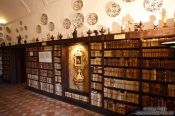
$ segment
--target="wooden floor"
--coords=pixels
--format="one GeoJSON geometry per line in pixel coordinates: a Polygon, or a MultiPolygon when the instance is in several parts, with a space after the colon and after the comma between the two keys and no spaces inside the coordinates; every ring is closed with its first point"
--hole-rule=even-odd
{"type": "Polygon", "coordinates": [[[98,114],[88,110],[69,104],[41,95],[30,91],[26,89],[25,88],[25,84],[17,84],[13,85],[9,84],[0,84],[0,116],[101,116],[101,114],[98,114]]]}

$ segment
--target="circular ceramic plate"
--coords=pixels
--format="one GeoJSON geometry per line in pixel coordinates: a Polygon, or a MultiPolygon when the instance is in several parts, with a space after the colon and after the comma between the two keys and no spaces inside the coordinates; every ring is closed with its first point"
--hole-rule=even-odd
{"type": "Polygon", "coordinates": [[[53,31],[55,27],[53,22],[49,22],[49,26],[48,24],[49,31],[53,31]]]}
{"type": "Polygon", "coordinates": [[[41,24],[46,25],[48,21],[48,17],[47,14],[43,13],[41,17],[41,24]]]}
{"type": "Polygon", "coordinates": [[[152,12],[154,12],[160,10],[160,9],[163,4],[163,0],[144,0],[144,7],[147,11],[152,12]]]}
{"type": "Polygon", "coordinates": [[[41,33],[41,26],[39,25],[36,26],[36,31],[37,33],[41,33]]]}
{"type": "Polygon", "coordinates": [[[83,5],[83,1],[81,0],[74,0],[72,5],[73,9],[73,10],[77,11],[82,9],[83,5]]]}
{"type": "Polygon", "coordinates": [[[96,13],[89,13],[87,17],[87,23],[90,25],[95,25],[97,23],[98,19],[98,17],[96,13]]]}
{"type": "Polygon", "coordinates": [[[63,26],[65,29],[69,29],[71,25],[71,21],[67,18],[66,19],[65,18],[63,22],[63,26]]]}
{"type": "Polygon", "coordinates": [[[106,7],[106,11],[107,15],[111,17],[115,17],[119,15],[121,10],[120,6],[118,6],[120,5],[114,2],[108,2],[107,6],[106,7]]]}
{"type": "Polygon", "coordinates": [[[78,28],[78,27],[82,27],[84,23],[84,15],[81,13],[76,13],[76,14],[73,20],[73,25],[78,28]]]}

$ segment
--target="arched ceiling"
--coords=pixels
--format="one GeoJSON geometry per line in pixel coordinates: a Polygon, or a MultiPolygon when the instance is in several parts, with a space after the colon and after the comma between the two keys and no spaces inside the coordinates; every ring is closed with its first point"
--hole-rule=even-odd
{"type": "Polygon", "coordinates": [[[0,0],[0,18],[4,18],[7,22],[7,23],[12,22],[31,13],[35,12],[40,11],[45,8],[50,4],[59,0],[0,0]]]}

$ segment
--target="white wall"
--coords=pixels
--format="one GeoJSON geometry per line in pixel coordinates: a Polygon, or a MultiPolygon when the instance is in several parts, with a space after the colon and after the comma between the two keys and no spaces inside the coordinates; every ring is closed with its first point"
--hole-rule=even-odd
{"type": "MultiPolygon", "coordinates": [[[[85,18],[85,22],[83,27],[77,29],[79,33],[83,32],[85,34],[89,28],[92,29],[100,29],[102,25],[103,26],[111,29],[113,33],[120,32],[120,27],[122,23],[127,23],[128,19],[136,23],[140,22],[141,21],[145,24],[144,29],[148,29],[153,28],[153,21],[151,21],[154,17],[155,16],[157,20],[161,20],[161,10],[157,12],[153,12],[153,13],[146,11],[143,7],[143,1],[145,0],[135,0],[134,2],[130,3],[126,3],[121,0],[83,0],[84,4],[83,8],[80,12],[84,14],[85,18]],[[121,11],[120,15],[114,18],[108,16],[106,13],[105,9],[106,5],[109,1],[113,1],[117,3],[121,6],[121,11]],[[97,13],[99,19],[97,24],[93,26],[88,25],[86,20],[87,14],[92,12],[97,13]]],[[[72,0],[58,0],[55,2],[53,2],[46,7],[41,9],[41,10],[34,11],[28,15],[14,22],[12,22],[6,25],[7,26],[12,30],[11,34],[9,34],[12,38],[13,42],[17,41],[16,36],[18,35],[15,30],[20,28],[19,21],[23,21],[23,26],[28,26],[28,30],[26,31],[20,31],[20,35],[21,35],[23,39],[25,35],[28,35],[28,41],[31,39],[38,37],[41,41],[41,37],[46,39],[46,35],[49,33],[55,36],[56,37],[58,32],[62,33],[65,36],[62,38],[67,38],[67,33],[72,33],[73,29],[72,25],[70,29],[64,29],[62,25],[63,20],[66,18],[72,19],[73,14],[77,13],[77,11],[74,11],[71,6],[72,0]],[[48,15],[49,21],[51,21],[55,23],[55,29],[53,32],[49,32],[48,27],[48,25],[44,26],[45,25],[41,25],[40,18],[42,13],[46,13],[48,15]],[[42,28],[42,33],[37,35],[36,30],[36,25],[37,25],[40,24],[42,28]]],[[[163,5],[160,9],[165,8],[167,12],[168,22],[168,26],[173,26],[173,20],[175,9],[174,4],[175,6],[175,0],[165,0],[163,1],[163,5]]],[[[161,22],[160,24],[160,28],[162,26],[161,22]]]]}

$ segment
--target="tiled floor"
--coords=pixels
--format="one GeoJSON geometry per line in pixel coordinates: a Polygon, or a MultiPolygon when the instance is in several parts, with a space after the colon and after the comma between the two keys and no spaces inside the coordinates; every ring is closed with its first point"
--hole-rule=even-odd
{"type": "Polygon", "coordinates": [[[24,89],[24,85],[20,84],[13,85],[7,84],[2,84],[4,85],[0,85],[0,116],[101,116],[101,115],[87,110],[79,107],[62,102],[45,96],[32,92],[28,90],[24,89]]]}

